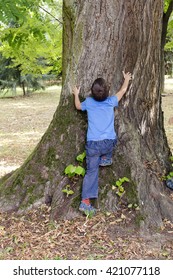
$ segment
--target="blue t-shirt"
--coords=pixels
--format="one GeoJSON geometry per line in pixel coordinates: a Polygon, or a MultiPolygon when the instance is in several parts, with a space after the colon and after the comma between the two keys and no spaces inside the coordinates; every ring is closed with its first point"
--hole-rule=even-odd
{"type": "Polygon", "coordinates": [[[87,142],[88,141],[93,140],[93,141],[97,141],[107,139],[115,139],[116,137],[116,133],[114,127],[114,107],[118,107],[118,100],[117,96],[110,96],[112,97],[108,97],[105,101],[99,101],[93,100],[95,99],[91,97],[87,97],[84,102],[81,103],[81,110],[83,111],[87,110],[88,120],[87,142]]]}

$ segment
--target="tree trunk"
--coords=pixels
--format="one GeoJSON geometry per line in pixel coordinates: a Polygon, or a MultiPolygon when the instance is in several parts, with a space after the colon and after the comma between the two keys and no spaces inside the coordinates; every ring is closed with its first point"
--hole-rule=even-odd
{"type": "Polygon", "coordinates": [[[127,92],[115,113],[115,125],[118,136],[118,144],[114,154],[114,162],[111,167],[100,168],[99,185],[99,206],[100,210],[116,211],[119,204],[119,199],[112,187],[119,178],[126,176],[131,181],[125,185],[126,192],[124,200],[126,204],[138,204],[140,208],[140,218],[146,227],[160,226],[164,217],[173,221],[173,202],[169,196],[169,192],[161,178],[170,167],[168,160],[170,153],[163,125],[163,113],[161,107],[160,82],[161,74],[161,38],[163,5],[162,0],[115,1],[111,0],[86,1],[63,0],[64,22],[63,49],[63,87],[60,102],[53,119],[48,129],[33,153],[27,160],[20,169],[2,179],[1,188],[0,208],[5,211],[14,210],[21,211],[29,207],[43,203],[46,197],[46,203],[51,205],[51,218],[54,219],[75,217],[78,213],[78,208],[80,200],[81,178],[77,180],[71,180],[64,175],[64,170],[67,165],[75,163],[76,156],[84,151],[87,120],[85,113],[77,112],[74,107],[72,92],[73,84],[81,85],[81,100],[90,94],[90,88],[94,78],[101,77],[106,79],[110,85],[110,93],[116,93],[123,81],[122,70],[133,72],[133,79],[127,92]],[[68,184],[75,193],[67,197],[62,191],[68,184]]]}
{"type": "Polygon", "coordinates": [[[25,83],[23,82],[22,81],[21,85],[23,92],[23,96],[26,96],[25,83]]]}

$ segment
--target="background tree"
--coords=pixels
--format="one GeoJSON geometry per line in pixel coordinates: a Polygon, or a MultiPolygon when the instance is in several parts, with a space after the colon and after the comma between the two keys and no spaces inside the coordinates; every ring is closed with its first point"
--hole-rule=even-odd
{"type": "Polygon", "coordinates": [[[34,90],[45,89],[45,87],[43,83],[43,77],[35,77],[31,74],[22,75],[20,70],[18,66],[14,67],[12,63],[10,58],[7,59],[1,56],[0,59],[0,89],[4,91],[4,96],[9,89],[10,89],[15,96],[17,88],[17,87],[21,87],[23,91],[24,96],[28,94],[30,90],[34,90]]]}
{"type": "Polygon", "coordinates": [[[173,13],[171,13],[170,18],[168,23],[166,39],[166,43],[164,48],[165,60],[165,74],[172,76],[173,72],[173,13]]]}
{"type": "Polygon", "coordinates": [[[161,69],[162,67],[162,72],[161,83],[162,81],[161,89],[163,92],[164,86],[165,66],[165,61],[170,59],[170,46],[172,45],[171,41],[172,35],[172,21],[171,16],[173,9],[173,0],[165,0],[164,3],[163,17],[162,32],[161,50],[162,58],[162,64],[161,69]],[[169,48],[169,52],[168,54],[168,50],[169,48]]]}
{"type": "MultiPolygon", "coordinates": [[[[39,1],[31,3],[26,1],[25,5],[21,0],[13,3],[9,3],[5,1],[4,6],[0,5],[0,9],[3,9],[3,23],[1,26],[1,34],[0,38],[1,42],[0,51],[3,57],[10,61],[10,65],[8,65],[9,71],[13,68],[12,72],[16,71],[16,69],[20,72],[21,80],[21,85],[28,84],[28,76],[33,78],[29,80],[30,84],[32,80],[36,81],[37,77],[41,78],[42,75],[53,74],[58,77],[62,70],[62,28],[60,20],[53,15],[55,12],[55,2],[56,4],[56,12],[61,19],[60,7],[61,1],[48,1],[39,1]],[[8,13],[10,8],[10,14],[8,13]],[[46,2],[46,7],[44,2],[46,2]]],[[[6,84],[4,80],[4,85],[6,84]]]]}
{"type": "Polygon", "coordinates": [[[81,84],[81,99],[89,95],[90,86],[95,78],[102,76],[110,83],[110,92],[114,94],[119,88],[123,80],[122,70],[133,72],[133,80],[125,97],[122,101],[116,114],[115,124],[119,139],[117,148],[115,152],[113,165],[109,168],[100,170],[100,208],[110,211],[117,211],[118,201],[112,186],[118,178],[126,176],[129,180],[126,187],[127,197],[125,203],[131,203],[140,205],[140,217],[146,227],[160,226],[164,217],[173,221],[173,202],[169,196],[169,192],[162,180],[162,176],[169,170],[170,166],[169,158],[170,152],[167,142],[163,125],[163,115],[161,107],[160,83],[161,73],[161,37],[163,10],[163,1],[124,1],[88,1],[81,0],[80,2],[63,0],[63,7],[64,30],[63,37],[63,87],[60,102],[50,126],[33,152],[20,169],[2,178],[0,188],[1,193],[0,206],[4,211],[11,210],[21,210],[44,202],[46,197],[47,203],[51,204],[51,218],[56,219],[78,216],[77,208],[80,200],[80,181],[71,180],[64,175],[65,166],[75,162],[76,155],[84,150],[86,122],[86,116],[74,109],[72,90],[74,84],[81,84]],[[68,197],[61,191],[69,186],[75,193],[68,197]]]}

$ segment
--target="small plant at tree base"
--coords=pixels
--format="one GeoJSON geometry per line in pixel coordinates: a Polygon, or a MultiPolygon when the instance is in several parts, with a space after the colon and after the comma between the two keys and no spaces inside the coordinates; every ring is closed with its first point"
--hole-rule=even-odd
{"type": "Polygon", "coordinates": [[[65,193],[66,193],[67,197],[70,195],[74,194],[74,191],[70,189],[70,185],[67,185],[63,190],[62,188],[62,192],[65,193]]]}
{"type": "Polygon", "coordinates": [[[169,179],[173,179],[173,171],[172,172],[168,172],[170,173],[166,176],[166,180],[169,179]]]}
{"type": "MultiPolygon", "coordinates": [[[[79,176],[84,176],[85,174],[85,169],[80,165],[74,166],[76,165],[71,164],[69,165],[65,168],[64,173],[71,179],[75,179],[75,175],[76,177],[79,176]]],[[[71,195],[75,192],[74,191],[70,189],[70,185],[67,185],[63,190],[62,188],[62,192],[65,193],[66,193],[67,197],[70,195],[71,195]]],[[[84,163],[83,162],[86,156],[86,152],[84,151],[83,153],[78,155],[76,158],[76,160],[80,162],[80,163],[84,163]]]]}
{"type": "MultiPolygon", "coordinates": [[[[168,174],[162,177],[162,180],[165,180],[166,182],[167,187],[171,189],[172,191],[173,189],[173,171],[170,171],[168,174]]],[[[173,156],[172,157],[171,155],[170,160],[173,162],[173,156]]],[[[173,163],[172,164],[173,167],[173,163]]]]}
{"type": "Polygon", "coordinates": [[[80,175],[84,176],[85,174],[85,169],[81,166],[75,166],[71,164],[69,165],[65,168],[65,174],[68,175],[69,178],[76,176],[74,175],[79,175],[80,177],[80,175]]]}
{"type": "MultiPolygon", "coordinates": [[[[76,176],[74,175],[84,176],[85,174],[85,169],[80,165],[76,166],[71,164],[69,165],[65,168],[65,171],[64,171],[66,175],[68,175],[69,178],[76,176]]],[[[76,158],[76,160],[82,163],[83,163],[84,160],[86,156],[86,152],[84,151],[83,153],[78,155],[76,158]]]]}
{"type": "MultiPolygon", "coordinates": [[[[167,178],[168,179],[173,179],[173,171],[169,172],[170,173],[166,176],[167,178]]],[[[172,157],[171,155],[170,159],[172,163],[172,164],[171,164],[173,168],[173,155],[172,157]]]]}
{"type": "Polygon", "coordinates": [[[139,210],[139,206],[135,203],[130,203],[129,205],[128,203],[128,208],[131,209],[139,210]]]}
{"type": "Polygon", "coordinates": [[[116,186],[112,186],[113,191],[114,189],[118,189],[116,192],[116,193],[119,197],[123,197],[122,196],[125,192],[123,185],[125,182],[130,182],[130,180],[126,177],[122,177],[124,178],[119,178],[116,182],[116,186]]]}
{"type": "MultiPolygon", "coordinates": [[[[173,190],[173,171],[170,171],[168,175],[164,176],[163,179],[166,180],[166,184],[169,189],[173,190]]],[[[173,156],[172,157],[171,155],[170,160],[173,162],[173,156]]],[[[172,164],[173,167],[173,163],[172,164]]]]}
{"type": "Polygon", "coordinates": [[[91,218],[95,215],[95,211],[94,210],[92,211],[85,210],[87,211],[85,211],[86,219],[91,218]]]}
{"type": "Polygon", "coordinates": [[[86,156],[86,151],[85,151],[81,154],[79,154],[76,158],[76,160],[82,163],[83,163],[84,160],[86,156]]]}

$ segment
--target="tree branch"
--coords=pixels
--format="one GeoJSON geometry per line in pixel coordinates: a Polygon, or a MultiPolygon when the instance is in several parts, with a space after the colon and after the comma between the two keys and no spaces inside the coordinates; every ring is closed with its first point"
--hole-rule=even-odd
{"type": "Polygon", "coordinates": [[[167,10],[165,14],[164,12],[163,19],[164,21],[168,23],[170,16],[173,10],[173,0],[170,1],[170,2],[167,10]]]}
{"type": "Polygon", "coordinates": [[[62,25],[64,24],[59,20],[59,19],[54,16],[44,8],[39,5],[40,10],[41,9],[52,17],[62,25]]]}

